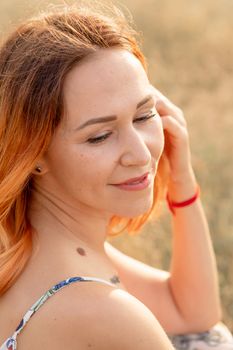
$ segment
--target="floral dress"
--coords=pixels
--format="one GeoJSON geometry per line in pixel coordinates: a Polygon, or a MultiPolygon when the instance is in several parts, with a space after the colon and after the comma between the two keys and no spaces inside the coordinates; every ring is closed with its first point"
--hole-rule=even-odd
{"type": "Polygon", "coordinates": [[[173,336],[169,336],[170,339],[174,346],[178,350],[233,350],[233,338],[231,333],[227,327],[222,323],[218,323],[212,328],[205,332],[179,335],[173,336]]]}

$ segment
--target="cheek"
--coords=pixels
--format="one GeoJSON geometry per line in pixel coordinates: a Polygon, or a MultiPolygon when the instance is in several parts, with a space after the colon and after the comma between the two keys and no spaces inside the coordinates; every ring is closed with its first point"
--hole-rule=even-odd
{"type": "Polygon", "coordinates": [[[95,149],[87,149],[79,145],[75,150],[72,155],[72,164],[70,164],[69,169],[70,176],[75,175],[75,179],[78,181],[82,188],[91,188],[95,189],[100,185],[106,182],[106,180],[111,170],[109,167],[110,162],[107,160],[109,155],[103,152],[100,146],[95,149]]]}

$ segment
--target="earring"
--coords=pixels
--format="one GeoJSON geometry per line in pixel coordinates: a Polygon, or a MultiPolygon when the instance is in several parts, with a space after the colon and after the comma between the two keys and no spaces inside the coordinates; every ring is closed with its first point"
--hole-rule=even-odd
{"type": "Polygon", "coordinates": [[[39,173],[41,173],[42,172],[42,168],[39,166],[38,166],[34,169],[39,173]]]}

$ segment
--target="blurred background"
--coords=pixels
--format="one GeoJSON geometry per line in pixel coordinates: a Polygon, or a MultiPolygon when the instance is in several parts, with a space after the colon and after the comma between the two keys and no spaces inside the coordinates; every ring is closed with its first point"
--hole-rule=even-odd
{"type": "MultiPolygon", "coordinates": [[[[232,264],[233,236],[233,168],[232,164],[233,136],[233,49],[232,41],[233,27],[233,0],[177,0],[173,1],[165,0],[121,0],[120,2],[112,1],[117,5],[128,8],[132,14],[136,29],[143,34],[142,46],[149,65],[149,74],[151,82],[184,111],[189,130],[192,154],[192,161],[196,176],[201,188],[202,201],[209,224],[217,259],[224,316],[223,320],[233,332],[233,268],[232,264]]],[[[153,266],[164,269],[168,269],[170,260],[172,235],[171,228],[171,216],[164,203],[161,217],[155,222],[149,222],[137,236],[132,237],[127,234],[111,239],[111,243],[127,254],[153,266]]],[[[0,0],[0,25],[1,37],[20,21],[51,3],[53,4],[62,3],[61,1],[15,0],[0,0]]],[[[69,5],[76,1],[68,1],[69,5]]]]}

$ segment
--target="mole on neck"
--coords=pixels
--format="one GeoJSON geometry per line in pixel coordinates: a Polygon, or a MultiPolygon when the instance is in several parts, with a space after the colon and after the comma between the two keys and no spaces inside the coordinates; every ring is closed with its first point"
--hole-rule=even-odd
{"type": "Polygon", "coordinates": [[[87,255],[85,250],[83,248],[79,247],[75,250],[77,251],[79,255],[84,256],[86,256],[87,255]]]}

